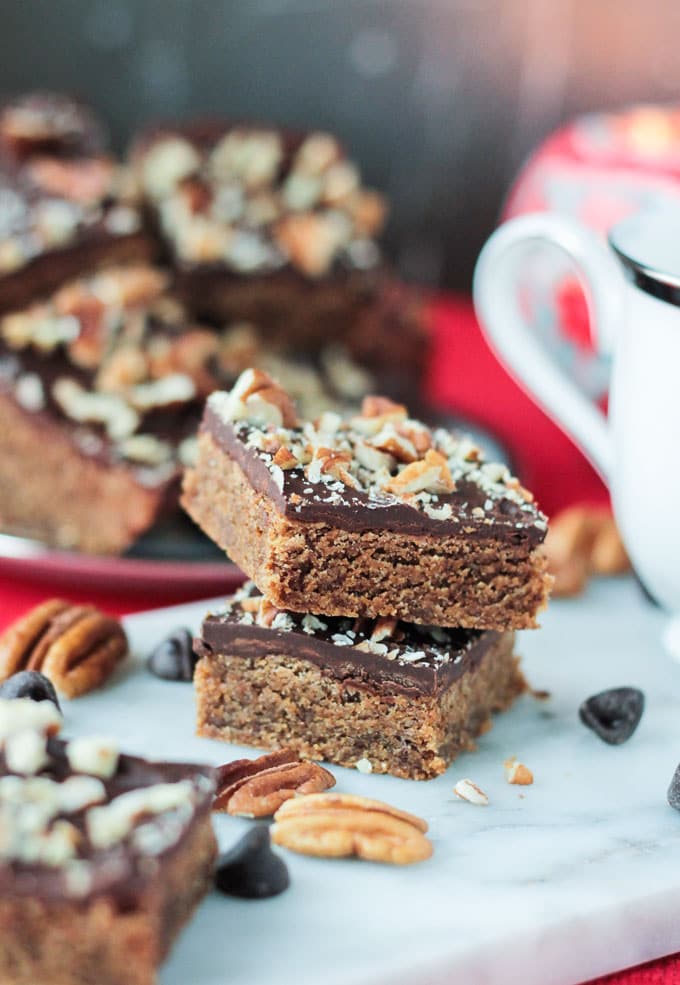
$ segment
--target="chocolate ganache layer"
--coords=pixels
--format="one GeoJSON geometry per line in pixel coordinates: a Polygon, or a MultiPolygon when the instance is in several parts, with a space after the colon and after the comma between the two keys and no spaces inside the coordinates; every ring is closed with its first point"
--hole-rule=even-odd
{"type": "Polygon", "coordinates": [[[202,625],[201,636],[195,643],[195,652],[208,659],[214,654],[256,659],[275,654],[308,661],[330,676],[373,691],[383,689],[436,696],[454,682],[477,667],[488,651],[504,635],[498,632],[430,627],[393,620],[375,620],[306,615],[275,610],[257,591],[251,582],[226,603],[224,611],[208,615],[202,625]]]}
{"type": "MultiPolygon", "coordinates": [[[[274,455],[255,446],[252,441],[262,429],[245,422],[227,420],[210,399],[204,413],[202,430],[210,434],[221,449],[239,465],[253,488],[270,499],[280,513],[291,520],[307,523],[321,523],[347,531],[381,530],[417,536],[459,536],[470,539],[491,540],[532,548],[544,541],[546,530],[545,518],[532,503],[519,500],[475,481],[479,471],[474,476],[457,478],[454,491],[439,493],[433,498],[434,508],[430,513],[387,491],[366,491],[339,482],[313,482],[303,466],[282,470],[272,466],[274,455]]],[[[294,439],[306,441],[305,429],[298,427],[289,429],[294,439]]]]}

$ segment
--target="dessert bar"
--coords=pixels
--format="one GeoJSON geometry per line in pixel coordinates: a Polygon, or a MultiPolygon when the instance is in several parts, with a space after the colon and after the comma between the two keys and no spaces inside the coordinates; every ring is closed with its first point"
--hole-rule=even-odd
{"type": "Polygon", "coordinates": [[[514,633],[439,628],[406,623],[392,618],[374,620],[294,614],[276,609],[249,583],[227,603],[224,610],[207,616],[195,646],[200,658],[194,676],[198,699],[198,732],[203,736],[268,748],[289,747],[302,756],[409,778],[424,779],[440,774],[461,751],[474,748],[474,738],[488,727],[490,714],[506,707],[525,687],[513,649],[514,633]]]}
{"type": "Polygon", "coordinates": [[[32,93],[4,104],[0,111],[0,312],[20,307],[74,277],[105,264],[149,260],[157,248],[143,228],[142,215],[131,197],[125,171],[106,152],[103,130],[87,108],[67,97],[46,93],[32,93]]]}
{"type": "Polygon", "coordinates": [[[119,552],[154,521],[177,483],[184,439],[194,434],[197,412],[197,388],[192,375],[180,363],[180,356],[196,338],[196,333],[183,333],[187,320],[163,299],[167,276],[147,265],[110,269],[62,286],[52,297],[0,318],[0,409],[4,426],[0,435],[0,529],[31,536],[57,546],[95,552],[119,552]]]}
{"type": "Polygon", "coordinates": [[[197,466],[185,473],[183,505],[198,524],[239,565],[273,604],[283,609],[348,616],[395,616],[422,624],[501,630],[535,627],[537,613],[545,606],[551,581],[541,549],[547,521],[505,465],[487,462],[471,440],[411,419],[405,408],[383,398],[366,397],[360,414],[344,418],[328,412],[314,422],[299,423],[290,397],[265,373],[250,370],[243,373],[230,392],[215,392],[207,401],[201,428],[197,466]]]}
{"type": "Polygon", "coordinates": [[[161,514],[177,508],[180,466],[192,462],[203,399],[216,387],[232,384],[243,368],[253,363],[269,366],[285,379],[308,413],[317,414],[330,407],[352,403],[371,386],[371,376],[334,349],[324,352],[319,366],[296,364],[265,346],[255,327],[243,324],[219,329],[193,323],[184,308],[167,292],[168,274],[155,267],[139,265],[108,269],[63,285],[55,294],[0,318],[0,413],[5,426],[0,435],[0,530],[32,536],[56,546],[99,552],[120,552],[161,514]]]}
{"type": "Polygon", "coordinates": [[[199,314],[223,320],[246,319],[261,325],[270,336],[295,347],[308,348],[344,335],[346,324],[363,303],[381,259],[374,238],[383,225],[386,204],[377,193],[362,188],[357,167],[347,159],[335,137],[320,133],[300,135],[257,126],[234,126],[216,123],[174,128],[157,128],[139,137],[132,150],[132,167],[176,269],[178,290],[199,314]]]}
{"type": "Polygon", "coordinates": [[[86,737],[64,742],[54,737],[61,718],[51,701],[34,702],[26,698],[0,702],[0,979],[4,985],[93,985],[154,985],[157,969],[181,928],[210,887],[217,848],[209,817],[214,785],[211,769],[182,764],[154,763],[120,753],[112,743],[86,737]]]}

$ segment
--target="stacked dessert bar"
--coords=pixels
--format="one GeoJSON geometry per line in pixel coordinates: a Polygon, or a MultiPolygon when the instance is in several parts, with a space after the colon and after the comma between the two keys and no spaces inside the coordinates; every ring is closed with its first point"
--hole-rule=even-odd
{"type": "Polygon", "coordinates": [[[513,652],[514,630],[536,626],[536,615],[546,604],[550,582],[541,548],[547,524],[528,493],[503,465],[486,462],[471,440],[409,418],[406,408],[384,398],[366,397],[360,414],[345,418],[331,412],[301,424],[289,395],[265,373],[248,369],[229,392],[216,392],[208,398],[200,434],[197,465],[185,474],[183,505],[205,532],[253,579],[218,612],[207,617],[196,645],[200,657],[195,674],[200,734],[263,747],[290,746],[302,755],[405,777],[426,778],[439,774],[487,726],[491,712],[506,707],[525,686],[513,652]]]}

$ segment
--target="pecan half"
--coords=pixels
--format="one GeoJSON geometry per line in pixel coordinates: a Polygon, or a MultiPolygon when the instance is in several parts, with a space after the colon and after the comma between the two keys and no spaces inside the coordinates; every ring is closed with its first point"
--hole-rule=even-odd
{"type": "Polygon", "coordinates": [[[56,598],[40,605],[9,627],[0,639],[0,681],[21,670],[37,670],[50,679],[59,692],[70,698],[83,694],[101,685],[128,652],[127,638],[118,620],[106,616],[94,607],[71,605],[56,598]]]}
{"type": "Polygon", "coordinates": [[[382,802],[348,794],[322,794],[299,797],[284,803],[275,815],[275,823],[270,830],[273,842],[303,854],[330,857],[342,857],[355,856],[362,859],[398,864],[409,864],[428,859],[432,853],[432,843],[424,836],[428,826],[425,821],[382,802]]]}
{"type": "Polygon", "coordinates": [[[253,817],[271,817],[284,802],[298,795],[319,792],[335,785],[335,779],[331,773],[315,763],[300,761],[297,755],[289,750],[280,750],[252,760],[242,759],[220,767],[217,772],[217,790],[213,804],[213,811],[223,811],[233,815],[253,817]]]}

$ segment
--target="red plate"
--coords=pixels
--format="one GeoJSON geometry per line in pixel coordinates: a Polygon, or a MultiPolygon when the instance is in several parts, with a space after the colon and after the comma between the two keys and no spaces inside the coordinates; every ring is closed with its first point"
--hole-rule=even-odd
{"type": "Polygon", "coordinates": [[[232,592],[243,580],[243,574],[236,566],[226,560],[196,560],[137,556],[111,557],[52,550],[37,542],[7,535],[0,535],[0,581],[6,577],[41,582],[64,590],[75,589],[81,592],[86,588],[95,592],[132,594],[138,592],[148,598],[184,598],[219,595],[232,592]]]}

